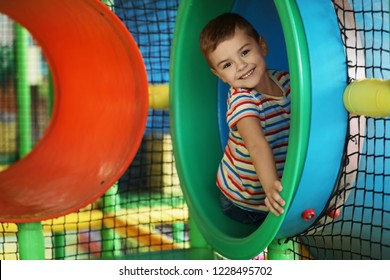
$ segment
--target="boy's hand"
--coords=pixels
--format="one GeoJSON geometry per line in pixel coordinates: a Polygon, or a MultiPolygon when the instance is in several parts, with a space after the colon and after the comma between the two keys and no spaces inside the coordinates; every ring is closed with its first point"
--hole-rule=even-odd
{"type": "Polygon", "coordinates": [[[281,184],[280,181],[275,181],[270,190],[266,191],[266,196],[265,203],[270,212],[271,212],[277,216],[285,212],[283,208],[285,204],[285,202],[281,196],[280,197],[280,193],[283,189],[281,184]]]}

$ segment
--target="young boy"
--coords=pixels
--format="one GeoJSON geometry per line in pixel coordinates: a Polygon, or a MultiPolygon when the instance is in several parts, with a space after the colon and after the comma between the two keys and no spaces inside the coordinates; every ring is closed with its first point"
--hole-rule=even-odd
{"type": "Polygon", "coordinates": [[[228,108],[226,116],[229,129],[228,141],[217,173],[217,185],[222,192],[221,199],[222,208],[225,214],[243,223],[260,224],[264,221],[269,211],[278,216],[283,213],[285,202],[281,196],[282,186],[280,180],[283,170],[286,156],[290,123],[290,97],[289,74],[285,72],[267,70],[264,58],[267,54],[267,46],[265,41],[247,20],[237,14],[231,13],[225,13],[210,21],[201,32],[200,39],[201,50],[213,73],[231,86],[228,96],[227,104],[228,108]]]}

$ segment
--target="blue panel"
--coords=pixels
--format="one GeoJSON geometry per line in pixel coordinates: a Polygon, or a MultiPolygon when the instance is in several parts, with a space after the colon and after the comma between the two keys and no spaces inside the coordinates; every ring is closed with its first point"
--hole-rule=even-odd
{"type": "Polygon", "coordinates": [[[347,113],[343,105],[343,93],[347,84],[346,71],[346,60],[337,19],[333,5],[331,1],[297,0],[307,39],[311,72],[312,107],[309,140],[307,156],[300,184],[282,227],[277,237],[289,237],[294,236],[307,229],[314,221],[304,221],[301,215],[307,209],[314,209],[317,215],[322,212],[333,190],[341,164],[346,134],[348,118],[347,113]]]}

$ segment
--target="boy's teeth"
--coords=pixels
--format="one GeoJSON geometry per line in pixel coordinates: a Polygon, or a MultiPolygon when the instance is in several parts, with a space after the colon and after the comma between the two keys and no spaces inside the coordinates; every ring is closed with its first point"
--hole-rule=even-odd
{"type": "Polygon", "coordinates": [[[244,79],[248,77],[252,74],[253,70],[250,71],[246,74],[241,77],[244,78],[244,79]]]}

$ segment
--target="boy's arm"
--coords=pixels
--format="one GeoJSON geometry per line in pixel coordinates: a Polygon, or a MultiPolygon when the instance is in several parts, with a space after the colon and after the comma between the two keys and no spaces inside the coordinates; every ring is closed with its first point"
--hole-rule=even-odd
{"type": "Polygon", "coordinates": [[[282,186],[279,180],[272,151],[266,139],[258,119],[254,117],[247,117],[237,121],[237,129],[243,139],[247,149],[248,149],[251,159],[253,163],[258,177],[262,185],[266,195],[265,203],[268,209],[277,216],[278,216],[284,212],[283,206],[285,205],[285,202],[281,196],[282,186]]]}

